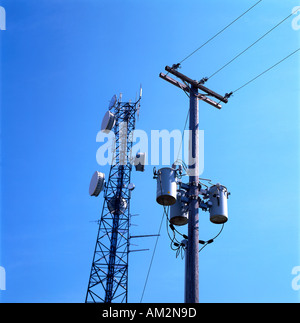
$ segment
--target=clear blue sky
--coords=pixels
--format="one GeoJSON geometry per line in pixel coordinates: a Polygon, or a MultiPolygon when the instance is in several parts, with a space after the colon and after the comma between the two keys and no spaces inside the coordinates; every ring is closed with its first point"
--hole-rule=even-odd
{"type": "MultiPolygon", "coordinates": [[[[95,139],[111,97],[122,92],[124,100],[135,99],[141,82],[143,86],[142,108],[137,128],[145,131],[183,129],[189,101],[183,92],[157,77],[164,67],[179,61],[256,2],[252,1],[139,0],[1,0],[0,5],[6,8],[7,31],[0,31],[1,61],[1,250],[0,265],[6,269],[6,291],[0,291],[1,302],[84,302],[98,227],[93,221],[100,218],[103,194],[98,199],[88,196],[89,181],[95,169],[108,174],[109,168],[97,166],[96,153],[99,146],[95,139]]],[[[299,242],[299,53],[239,92],[220,111],[200,102],[200,128],[205,132],[205,163],[203,176],[228,187],[231,194],[229,201],[229,220],[219,238],[200,253],[200,302],[300,302],[300,292],[292,289],[292,268],[300,265],[299,242]]],[[[212,73],[288,15],[299,2],[295,0],[263,0],[259,5],[223,34],[183,63],[181,72],[196,80],[212,73]]],[[[300,31],[292,29],[292,17],[213,79],[206,85],[220,94],[234,90],[298,48],[300,31]]],[[[142,302],[183,302],[184,262],[172,252],[164,224],[142,302]]],[[[152,166],[148,166],[145,173],[132,173],[132,180],[136,186],[132,200],[132,213],[140,215],[133,218],[132,235],[157,233],[162,215],[162,207],[155,202],[156,184],[152,177],[152,166]]],[[[129,264],[129,301],[139,303],[156,238],[138,240],[138,248],[150,248],[149,252],[131,253],[129,264]]],[[[218,232],[219,227],[210,223],[207,213],[200,212],[200,239],[208,240],[218,232]]]]}

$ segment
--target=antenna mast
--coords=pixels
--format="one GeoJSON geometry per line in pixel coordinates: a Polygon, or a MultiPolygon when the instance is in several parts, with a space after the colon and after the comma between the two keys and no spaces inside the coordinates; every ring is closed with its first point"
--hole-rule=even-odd
{"type": "MultiPolygon", "coordinates": [[[[91,269],[88,287],[85,302],[104,303],[127,303],[128,297],[128,260],[130,241],[129,229],[130,227],[130,209],[131,189],[130,182],[132,167],[130,152],[133,144],[129,139],[129,135],[135,129],[136,117],[136,113],[140,103],[141,97],[135,102],[121,102],[121,96],[119,100],[114,95],[109,106],[109,114],[106,114],[102,123],[102,132],[114,131],[116,144],[114,152],[108,180],[105,185],[104,192],[104,200],[94,254],[91,269]]],[[[96,194],[92,194],[90,187],[90,195],[96,195],[100,193],[96,188],[96,194]]]]}

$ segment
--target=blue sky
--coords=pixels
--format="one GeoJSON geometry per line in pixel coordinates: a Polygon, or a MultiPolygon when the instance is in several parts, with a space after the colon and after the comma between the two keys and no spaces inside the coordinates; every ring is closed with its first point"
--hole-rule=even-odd
{"type": "MultiPolygon", "coordinates": [[[[140,118],[136,126],[150,134],[151,130],[183,129],[189,101],[183,92],[158,77],[166,65],[177,63],[252,5],[256,1],[207,1],[67,0],[63,1],[1,0],[0,5],[6,9],[7,31],[0,31],[1,61],[1,250],[0,265],[6,269],[6,291],[0,291],[1,302],[84,302],[98,227],[93,221],[100,219],[103,195],[96,199],[88,195],[89,180],[96,169],[107,174],[110,168],[97,165],[96,152],[99,147],[96,137],[111,97],[122,92],[124,100],[134,100],[142,83],[143,89],[140,118]]],[[[299,244],[299,54],[297,54],[240,91],[220,111],[200,102],[200,129],[204,130],[205,154],[203,177],[224,184],[231,193],[229,201],[229,220],[219,238],[200,253],[200,302],[300,302],[300,292],[292,289],[292,268],[300,265],[299,244]]],[[[210,75],[289,14],[299,2],[263,0],[259,5],[220,36],[183,63],[181,72],[195,79],[210,75]]],[[[207,86],[219,93],[231,92],[298,48],[300,30],[293,30],[291,18],[208,82],[207,86]]],[[[172,252],[164,224],[142,302],[183,302],[184,262],[172,252]]],[[[136,185],[131,204],[134,218],[131,235],[156,234],[162,217],[162,207],[155,202],[156,184],[152,177],[152,166],[148,166],[145,173],[132,173],[132,180],[136,185]]],[[[150,248],[149,252],[131,253],[129,263],[129,303],[140,301],[156,238],[138,240],[138,248],[150,248]]],[[[210,223],[207,213],[200,212],[200,239],[208,240],[219,231],[219,227],[210,223]]]]}

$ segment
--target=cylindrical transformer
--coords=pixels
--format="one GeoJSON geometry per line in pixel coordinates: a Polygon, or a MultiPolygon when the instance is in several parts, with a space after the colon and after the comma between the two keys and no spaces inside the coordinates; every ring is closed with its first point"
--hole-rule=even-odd
{"type": "Polygon", "coordinates": [[[209,199],[211,203],[211,206],[209,210],[210,214],[210,221],[213,223],[218,224],[222,224],[227,222],[228,218],[228,212],[227,205],[228,193],[227,188],[219,184],[217,184],[209,188],[209,199]]]}
{"type": "Polygon", "coordinates": [[[172,223],[174,225],[179,226],[186,225],[188,222],[188,208],[187,204],[182,201],[182,196],[184,195],[184,191],[183,190],[179,190],[177,194],[177,200],[175,204],[170,207],[170,223],[172,223]]]}
{"type": "Polygon", "coordinates": [[[157,195],[156,199],[157,203],[161,205],[168,206],[172,205],[176,203],[177,195],[176,173],[175,169],[168,167],[164,168],[161,168],[157,173],[158,177],[157,178],[157,195]]]}

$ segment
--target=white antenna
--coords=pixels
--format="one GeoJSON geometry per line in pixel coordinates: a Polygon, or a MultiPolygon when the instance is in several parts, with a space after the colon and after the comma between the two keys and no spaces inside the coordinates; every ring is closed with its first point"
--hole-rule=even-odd
{"type": "Polygon", "coordinates": [[[104,184],[105,180],[105,174],[104,174],[100,172],[96,171],[93,175],[90,182],[89,191],[90,196],[95,196],[97,197],[103,189],[104,184]]]}
{"type": "Polygon", "coordinates": [[[142,84],[140,84],[140,90],[138,103],[137,110],[137,115],[139,121],[140,107],[140,102],[139,101],[141,100],[142,96],[142,84]]]}
{"type": "Polygon", "coordinates": [[[139,121],[140,107],[140,103],[138,103],[137,112],[137,116],[139,121]]]}
{"type": "Polygon", "coordinates": [[[109,110],[111,110],[115,105],[117,101],[117,97],[115,94],[111,99],[109,105],[109,110]]]}
{"type": "Polygon", "coordinates": [[[135,184],[131,183],[129,183],[127,187],[130,191],[133,191],[135,188],[135,184]]]}
{"type": "Polygon", "coordinates": [[[101,127],[101,131],[105,133],[109,133],[111,131],[115,124],[116,119],[113,113],[109,111],[107,111],[104,116],[102,122],[101,127]]]}

